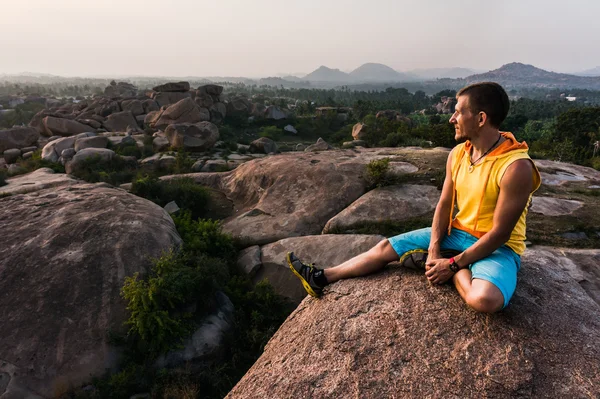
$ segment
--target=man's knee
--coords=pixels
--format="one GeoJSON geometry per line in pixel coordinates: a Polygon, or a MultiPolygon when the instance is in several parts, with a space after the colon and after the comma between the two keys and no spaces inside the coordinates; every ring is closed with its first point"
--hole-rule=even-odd
{"type": "Polygon", "coordinates": [[[472,289],[466,296],[465,301],[470,307],[479,312],[492,313],[499,311],[504,307],[504,298],[499,289],[489,282],[485,282],[489,284],[484,287],[472,289]]]}
{"type": "Polygon", "coordinates": [[[389,263],[396,261],[400,258],[393,248],[389,240],[385,239],[374,246],[369,252],[371,254],[376,257],[389,263]]]}

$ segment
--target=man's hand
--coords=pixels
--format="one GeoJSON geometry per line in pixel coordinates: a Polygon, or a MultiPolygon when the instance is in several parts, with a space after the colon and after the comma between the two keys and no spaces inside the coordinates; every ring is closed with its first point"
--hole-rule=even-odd
{"type": "Polygon", "coordinates": [[[431,283],[436,284],[442,284],[449,280],[453,277],[454,273],[450,270],[449,265],[449,259],[439,258],[441,259],[428,259],[426,266],[426,270],[425,274],[427,278],[431,283]]]}

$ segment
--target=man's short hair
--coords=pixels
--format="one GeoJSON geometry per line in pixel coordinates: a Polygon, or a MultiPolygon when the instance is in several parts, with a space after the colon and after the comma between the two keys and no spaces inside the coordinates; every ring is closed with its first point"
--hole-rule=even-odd
{"type": "Polygon", "coordinates": [[[472,113],[485,112],[491,125],[498,129],[506,117],[509,111],[510,104],[508,96],[504,89],[498,84],[494,82],[483,82],[470,85],[463,88],[457,93],[457,98],[464,95],[469,96],[469,107],[472,113]]]}

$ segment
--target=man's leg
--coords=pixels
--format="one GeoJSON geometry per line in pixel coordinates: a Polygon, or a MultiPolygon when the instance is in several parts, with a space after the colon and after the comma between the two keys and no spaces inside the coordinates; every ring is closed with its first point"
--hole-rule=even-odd
{"type": "Polygon", "coordinates": [[[324,273],[328,283],[333,283],[341,279],[362,276],[372,273],[381,269],[389,263],[399,260],[399,257],[388,240],[386,239],[381,241],[375,246],[368,251],[358,255],[339,265],[331,268],[325,269],[324,273]]]}
{"type": "Polygon", "coordinates": [[[462,269],[454,275],[452,280],[456,287],[460,295],[467,305],[479,312],[492,313],[496,312],[506,307],[515,290],[517,281],[517,273],[520,266],[520,257],[507,247],[501,247],[489,256],[481,260],[476,262],[468,269],[462,269]]]}

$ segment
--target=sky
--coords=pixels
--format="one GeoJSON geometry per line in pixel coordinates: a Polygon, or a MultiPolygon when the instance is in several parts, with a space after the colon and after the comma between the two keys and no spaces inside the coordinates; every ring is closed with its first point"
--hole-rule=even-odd
{"type": "Polygon", "coordinates": [[[422,68],[463,67],[486,71],[511,62],[521,62],[556,72],[578,72],[600,65],[600,0],[368,0],[168,0],[0,0],[0,73],[8,74],[26,72],[45,73],[66,76],[231,76],[264,77],[290,73],[308,73],[322,65],[349,71],[367,62],[383,63],[399,71],[422,68]]]}

